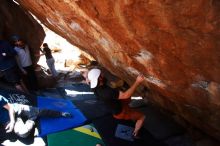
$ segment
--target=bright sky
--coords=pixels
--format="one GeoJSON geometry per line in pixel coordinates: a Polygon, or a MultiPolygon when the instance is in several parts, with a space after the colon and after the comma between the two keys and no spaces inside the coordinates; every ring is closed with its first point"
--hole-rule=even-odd
{"type": "MultiPolygon", "coordinates": [[[[46,36],[44,40],[44,43],[47,43],[50,48],[51,49],[58,48],[62,50],[61,52],[57,53],[53,53],[53,56],[55,59],[56,64],[55,65],[57,70],[69,70],[69,69],[64,67],[64,64],[66,59],[70,59],[75,61],[77,62],[79,61],[79,57],[81,53],[81,51],[76,47],[71,44],[63,38],[47,28],[43,26],[46,34],[46,36]]],[[[48,67],[46,63],[45,56],[41,56],[40,60],[39,60],[38,64],[44,66],[42,67],[48,68],[48,67]]]]}

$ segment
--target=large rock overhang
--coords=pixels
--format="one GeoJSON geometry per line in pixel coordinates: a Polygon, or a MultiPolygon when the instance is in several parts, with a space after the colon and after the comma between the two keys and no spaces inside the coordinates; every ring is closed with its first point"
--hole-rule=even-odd
{"type": "Polygon", "coordinates": [[[117,0],[113,1],[109,0],[30,0],[16,0],[22,7],[35,15],[41,22],[76,46],[92,55],[95,59],[113,73],[131,84],[137,75],[141,73],[145,76],[144,86],[150,89],[151,92],[149,98],[153,102],[176,113],[191,123],[205,131],[216,138],[220,138],[220,44],[220,1],[216,0],[183,0],[179,1],[175,0],[117,0]]]}

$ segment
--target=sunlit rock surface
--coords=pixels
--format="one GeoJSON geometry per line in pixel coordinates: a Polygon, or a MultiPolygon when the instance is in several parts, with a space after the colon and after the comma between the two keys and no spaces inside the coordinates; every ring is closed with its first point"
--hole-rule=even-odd
{"type": "Polygon", "coordinates": [[[204,131],[217,138],[220,138],[220,53],[220,0],[119,0],[21,0],[17,0],[21,6],[37,16],[40,21],[48,27],[67,39],[73,44],[88,52],[99,62],[109,70],[129,83],[133,82],[136,76],[140,73],[145,76],[145,80],[144,85],[150,89],[150,100],[174,112],[204,131]]]}
{"type": "Polygon", "coordinates": [[[16,35],[20,36],[25,41],[26,41],[31,48],[32,55],[34,56],[35,53],[39,53],[39,47],[41,44],[44,38],[45,34],[43,29],[39,23],[34,19],[28,11],[21,9],[22,8],[11,0],[1,0],[0,3],[0,35],[2,35],[4,39],[11,41],[10,40],[11,36],[16,35]]]}

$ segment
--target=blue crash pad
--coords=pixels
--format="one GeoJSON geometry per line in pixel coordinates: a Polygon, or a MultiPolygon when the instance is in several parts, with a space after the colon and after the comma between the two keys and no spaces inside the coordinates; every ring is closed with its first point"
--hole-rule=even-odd
{"type": "Polygon", "coordinates": [[[44,97],[38,96],[38,101],[37,101],[39,109],[40,108],[45,108],[54,110],[63,111],[68,111],[68,109],[76,108],[76,107],[70,100],[58,98],[48,97],[44,97]]]}
{"type": "Polygon", "coordinates": [[[85,123],[87,119],[86,118],[81,112],[81,111],[74,106],[70,100],[60,99],[48,97],[41,97],[39,96],[37,100],[38,100],[38,107],[40,108],[44,108],[59,111],[63,111],[71,113],[74,116],[71,118],[40,118],[40,136],[45,136],[52,133],[64,130],[71,128],[75,128],[76,127],[81,126],[85,123]]]}

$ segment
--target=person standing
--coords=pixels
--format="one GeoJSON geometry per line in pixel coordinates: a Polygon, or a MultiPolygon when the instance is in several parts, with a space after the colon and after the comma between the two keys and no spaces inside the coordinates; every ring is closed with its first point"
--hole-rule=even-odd
{"type": "Polygon", "coordinates": [[[14,49],[17,53],[18,63],[20,69],[27,79],[27,84],[30,90],[34,91],[38,90],[38,84],[37,79],[32,62],[30,54],[30,51],[28,45],[25,44],[24,41],[18,38],[14,40],[14,49]]]}
{"type": "Polygon", "coordinates": [[[52,55],[50,48],[49,48],[47,43],[44,43],[43,46],[43,50],[40,50],[45,54],[46,60],[46,62],[52,75],[52,76],[56,78],[58,75],[57,71],[56,71],[54,63],[55,63],[55,61],[52,55]]]}
{"type": "Polygon", "coordinates": [[[140,75],[136,79],[136,80],[130,88],[124,92],[114,89],[110,87],[106,84],[107,80],[106,79],[102,74],[100,69],[91,69],[88,73],[88,80],[90,83],[90,88],[92,88],[94,92],[97,97],[104,101],[104,102],[112,111],[113,117],[117,119],[129,120],[133,120],[136,121],[135,127],[133,133],[134,138],[138,138],[139,131],[143,125],[145,119],[145,115],[144,114],[129,107],[128,103],[132,100],[130,98],[138,86],[139,85],[144,81],[144,77],[140,75]]]}
{"type": "Polygon", "coordinates": [[[15,88],[23,92],[29,93],[28,92],[28,91],[20,76],[19,71],[15,57],[17,54],[15,50],[13,48],[7,41],[1,40],[1,37],[0,40],[0,70],[3,74],[3,75],[7,82],[8,82],[15,86],[15,88]]]}

